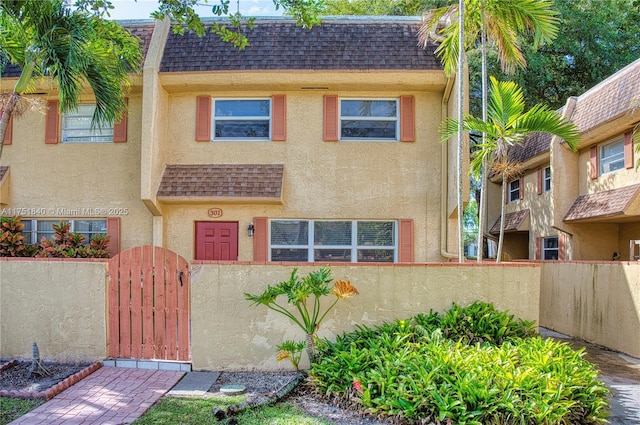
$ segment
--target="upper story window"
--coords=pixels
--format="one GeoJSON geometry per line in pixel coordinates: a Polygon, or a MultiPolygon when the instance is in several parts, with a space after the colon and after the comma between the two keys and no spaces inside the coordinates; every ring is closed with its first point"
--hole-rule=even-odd
{"type": "Polygon", "coordinates": [[[399,108],[397,99],[340,99],[340,140],[347,141],[380,140],[379,141],[399,141],[399,108]]]}
{"type": "Polygon", "coordinates": [[[24,226],[22,233],[27,243],[38,243],[42,238],[51,239],[55,232],[52,226],[57,225],[62,221],[66,222],[71,224],[69,231],[83,234],[85,237],[85,243],[89,243],[91,237],[97,234],[107,234],[107,225],[106,220],[58,220],[22,219],[24,226]]]}
{"type": "Polygon", "coordinates": [[[543,192],[547,192],[551,190],[551,167],[546,167],[543,172],[543,192]]]}
{"type": "Polygon", "coordinates": [[[270,224],[270,261],[340,262],[397,262],[397,226],[395,221],[331,221],[309,220],[272,220],[270,224]]]}
{"type": "Polygon", "coordinates": [[[213,141],[233,141],[237,140],[246,141],[266,141],[270,140],[271,134],[271,99],[267,98],[263,99],[213,99],[213,141]]]}
{"type": "Polygon", "coordinates": [[[542,260],[559,260],[559,250],[558,237],[547,237],[543,239],[542,250],[542,260]]]}
{"type": "Polygon", "coordinates": [[[605,144],[599,147],[599,170],[601,175],[619,170],[625,168],[624,139],[619,139],[609,143],[605,144]]]}
{"type": "Polygon", "coordinates": [[[92,119],[96,106],[95,104],[79,104],[76,111],[69,111],[62,116],[62,143],[109,142],[113,142],[113,123],[103,123],[100,125],[92,126],[92,119]]]}
{"type": "Polygon", "coordinates": [[[509,185],[508,197],[508,201],[511,202],[518,200],[521,198],[520,193],[521,189],[520,184],[520,179],[517,179],[510,182],[509,185]]]}

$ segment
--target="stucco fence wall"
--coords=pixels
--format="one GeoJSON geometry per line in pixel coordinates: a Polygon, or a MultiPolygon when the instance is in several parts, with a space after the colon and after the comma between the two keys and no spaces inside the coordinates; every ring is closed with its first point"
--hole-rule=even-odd
{"type": "Polygon", "coordinates": [[[540,324],[544,327],[640,358],[640,262],[551,262],[543,264],[542,271],[540,310],[540,324]]]}
{"type": "Polygon", "coordinates": [[[31,358],[31,349],[33,341],[38,344],[42,358],[65,361],[80,360],[85,361],[100,360],[105,357],[106,337],[105,287],[106,283],[106,261],[78,260],[50,260],[0,259],[0,357],[10,357],[31,358]]]}
{"type": "MultiPolygon", "coordinates": [[[[100,360],[106,357],[107,323],[106,303],[107,263],[103,261],[0,259],[0,357],[30,358],[32,342],[38,342],[42,358],[60,360],[100,360]]],[[[319,336],[332,338],[338,333],[354,329],[357,324],[373,325],[435,310],[441,312],[449,308],[453,302],[463,305],[479,300],[491,302],[499,309],[506,309],[516,316],[529,320],[538,320],[540,265],[523,263],[497,266],[444,264],[331,266],[332,278],[349,279],[360,292],[358,296],[340,302],[326,318],[319,331],[319,336]]],[[[192,354],[193,368],[214,370],[253,369],[265,370],[291,367],[286,363],[277,364],[275,346],[287,339],[301,340],[305,336],[291,321],[263,306],[252,306],[244,297],[244,293],[260,294],[266,287],[288,279],[293,269],[292,265],[212,264],[191,264],[192,354]]],[[[299,265],[300,275],[319,269],[321,265],[299,265]]]]}

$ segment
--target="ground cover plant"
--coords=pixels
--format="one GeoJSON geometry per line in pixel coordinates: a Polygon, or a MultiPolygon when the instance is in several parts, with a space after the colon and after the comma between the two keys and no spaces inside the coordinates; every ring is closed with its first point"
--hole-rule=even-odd
{"type": "Polygon", "coordinates": [[[133,425],[173,425],[177,423],[184,425],[229,424],[258,425],[285,425],[289,424],[304,425],[329,425],[330,422],[310,416],[304,413],[290,403],[279,403],[245,411],[236,416],[222,420],[216,419],[213,413],[216,408],[238,404],[245,400],[243,396],[235,396],[233,397],[194,398],[186,398],[166,397],[148,411],[144,416],[133,422],[133,425]]]}
{"type": "Polygon", "coordinates": [[[312,366],[310,373],[319,390],[328,395],[341,397],[358,404],[369,413],[385,417],[396,417],[410,423],[505,424],[601,424],[606,422],[608,389],[597,379],[598,371],[584,359],[582,350],[576,352],[567,344],[533,335],[533,323],[517,320],[507,313],[496,311],[490,303],[475,303],[466,307],[454,306],[443,315],[433,312],[373,327],[359,326],[356,331],[340,335],[334,343],[325,339],[318,343],[318,359],[312,366]]]}
{"type": "Polygon", "coordinates": [[[34,400],[29,400],[14,398],[10,398],[0,397],[0,419],[0,425],[4,425],[9,423],[30,411],[44,402],[44,399],[34,400]]]}

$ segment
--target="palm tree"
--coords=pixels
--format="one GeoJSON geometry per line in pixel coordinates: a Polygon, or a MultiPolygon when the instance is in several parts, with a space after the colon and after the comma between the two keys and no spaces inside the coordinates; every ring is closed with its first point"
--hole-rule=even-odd
{"type": "MultiPolygon", "coordinates": [[[[462,57],[462,52],[475,47],[479,38],[482,60],[482,103],[483,119],[487,120],[487,98],[488,78],[486,57],[487,51],[487,43],[491,42],[495,45],[502,68],[506,72],[512,71],[514,66],[525,67],[526,62],[520,46],[520,32],[532,33],[534,49],[554,39],[557,33],[559,21],[551,0],[467,0],[467,10],[463,21],[458,18],[458,24],[452,19],[464,5],[462,1],[457,5],[431,10],[427,16],[419,32],[420,43],[424,45],[429,39],[440,43],[435,53],[442,58],[446,74],[451,76],[462,57]],[[437,29],[444,21],[445,26],[442,30],[437,29]],[[463,25],[464,31],[459,27],[463,25]]],[[[481,180],[477,246],[479,251],[478,262],[482,262],[483,243],[486,206],[486,164],[475,171],[475,177],[481,180]]],[[[458,232],[462,233],[462,224],[460,220],[458,232]]]]}
{"type": "Polygon", "coordinates": [[[9,120],[13,113],[20,109],[21,99],[35,90],[37,78],[49,77],[56,83],[60,99],[60,109],[63,113],[76,108],[81,94],[87,85],[92,89],[96,102],[92,124],[97,125],[118,120],[126,110],[125,93],[130,85],[129,73],[139,71],[142,60],[140,44],[131,34],[115,22],[105,20],[96,15],[70,8],[65,0],[1,0],[0,5],[0,72],[8,64],[17,65],[22,71],[11,93],[2,97],[0,127],[0,157],[9,120]]]}
{"type": "MultiPolygon", "coordinates": [[[[472,156],[471,163],[471,170],[475,172],[485,164],[489,164],[491,172],[502,175],[502,199],[506,197],[507,181],[521,172],[521,164],[510,163],[508,155],[509,147],[524,141],[526,137],[533,133],[540,132],[548,133],[564,140],[571,149],[575,151],[579,138],[579,133],[574,124],[568,121],[546,106],[538,104],[525,112],[525,103],[522,89],[514,82],[500,82],[491,76],[491,90],[488,106],[488,119],[482,119],[467,115],[462,124],[465,131],[483,133],[487,135],[472,156]]],[[[458,132],[459,121],[453,118],[449,118],[443,122],[440,130],[442,141],[446,140],[458,132]]],[[[497,258],[498,263],[501,258],[504,235],[505,217],[505,204],[502,202],[500,230],[497,258]]]]}

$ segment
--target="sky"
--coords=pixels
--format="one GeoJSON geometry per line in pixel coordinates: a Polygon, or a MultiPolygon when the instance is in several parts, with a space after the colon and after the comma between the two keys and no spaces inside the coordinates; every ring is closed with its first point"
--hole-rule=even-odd
{"type": "MultiPolygon", "coordinates": [[[[135,19],[150,19],[150,13],[157,9],[158,4],[157,0],[110,0],[115,7],[110,13],[112,19],[120,20],[135,19]]],[[[282,9],[276,11],[272,0],[231,0],[229,6],[229,11],[235,14],[239,1],[240,12],[246,16],[278,16],[282,15],[282,9]]],[[[218,4],[218,0],[209,0],[209,5],[200,7],[196,10],[201,17],[214,16],[211,12],[211,5],[218,4]]]]}

